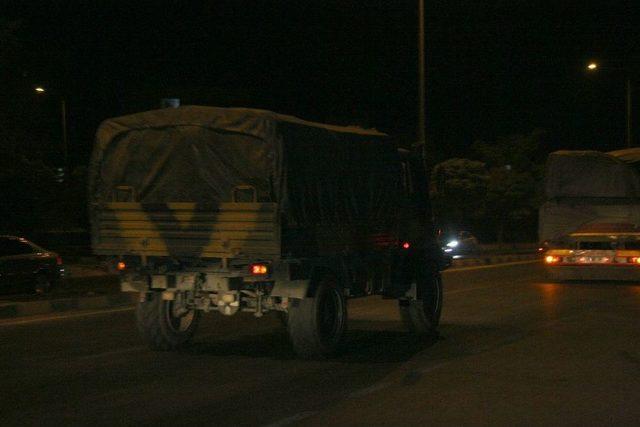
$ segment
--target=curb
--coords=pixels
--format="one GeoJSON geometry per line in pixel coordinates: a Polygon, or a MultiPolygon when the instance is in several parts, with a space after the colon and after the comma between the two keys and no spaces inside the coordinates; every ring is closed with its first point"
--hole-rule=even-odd
{"type": "Polygon", "coordinates": [[[518,254],[510,255],[488,256],[481,256],[476,258],[462,259],[454,259],[452,266],[454,268],[458,267],[475,266],[496,264],[529,260],[534,260],[540,258],[540,254],[536,253],[531,254],[518,254]]]}
{"type": "Polygon", "coordinates": [[[69,311],[72,310],[83,310],[119,307],[135,304],[139,297],[137,293],[118,293],[118,294],[90,297],[77,297],[48,300],[20,302],[0,303],[0,319],[4,319],[69,311]]]}

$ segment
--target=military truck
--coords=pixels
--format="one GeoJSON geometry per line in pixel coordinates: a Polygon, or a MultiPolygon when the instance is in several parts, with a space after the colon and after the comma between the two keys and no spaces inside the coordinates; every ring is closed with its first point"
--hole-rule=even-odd
{"type": "Polygon", "coordinates": [[[640,149],[633,148],[605,153],[594,151],[560,151],[550,154],[546,166],[545,189],[546,200],[540,209],[539,222],[540,240],[546,248],[544,262],[551,278],[557,280],[640,280],[640,149]]]}
{"type": "Polygon", "coordinates": [[[398,149],[392,138],[375,130],[321,124],[262,110],[187,106],[140,113],[106,120],[99,126],[90,169],[90,210],[93,252],[104,257],[120,272],[122,291],[140,293],[136,311],[138,331],[153,349],[172,350],[191,341],[202,313],[213,312],[229,316],[244,311],[260,317],[269,312],[281,312],[294,349],[301,357],[326,357],[336,352],[343,340],[347,321],[347,298],[378,294],[397,299],[403,320],[414,333],[433,334],[438,325],[442,304],[441,270],[448,265],[434,237],[425,172],[420,154],[398,149]]]}

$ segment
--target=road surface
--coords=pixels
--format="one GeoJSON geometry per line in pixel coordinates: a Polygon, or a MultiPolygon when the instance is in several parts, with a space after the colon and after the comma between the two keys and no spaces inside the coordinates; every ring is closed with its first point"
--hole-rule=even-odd
{"type": "Polygon", "coordinates": [[[0,425],[9,425],[335,425],[631,425],[640,423],[640,284],[590,283],[559,284],[547,282],[538,263],[521,262],[505,265],[463,268],[445,273],[445,298],[440,339],[426,342],[411,337],[402,330],[394,301],[369,298],[350,303],[350,330],[346,347],[340,357],[327,361],[299,361],[290,350],[283,325],[273,316],[260,320],[247,316],[227,318],[217,315],[207,315],[193,346],[177,353],[157,353],[147,350],[136,336],[132,309],[74,313],[0,321],[0,425]]]}

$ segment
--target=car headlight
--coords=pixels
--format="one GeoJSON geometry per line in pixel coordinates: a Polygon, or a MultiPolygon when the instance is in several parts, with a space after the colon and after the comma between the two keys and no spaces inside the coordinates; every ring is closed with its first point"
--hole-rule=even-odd
{"type": "Polygon", "coordinates": [[[450,248],[454,248],[458,246],[459,244],[460,243],[456,240],[452,240],[445,245],[450,248]]]}

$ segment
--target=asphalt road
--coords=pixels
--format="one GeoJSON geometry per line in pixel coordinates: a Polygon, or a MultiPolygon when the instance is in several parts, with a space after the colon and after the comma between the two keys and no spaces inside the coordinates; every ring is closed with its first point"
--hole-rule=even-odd
{"type": "Polygon", "coordinates": [[[350,304],[350,330],[346,348],[340,356],[330,361],[299,361],[290,350],[283,326],[274,315],[266,318],[206,316],[194,345],[178,353],[153,353],[141,345],[134,328],[133,311],[126,309],[95,313],[69,313],[55,317],[25,318],[0,322],[0,425],[15,425],[315,425],[638,425],[640,421],[640,284],[586,283],[557,284],[546,281],[539,265],[528,262],[497,266],[472,267],[446,272],[441,339],[425,343],[402,332],[394,301],[370,298],[350,304]]]}

